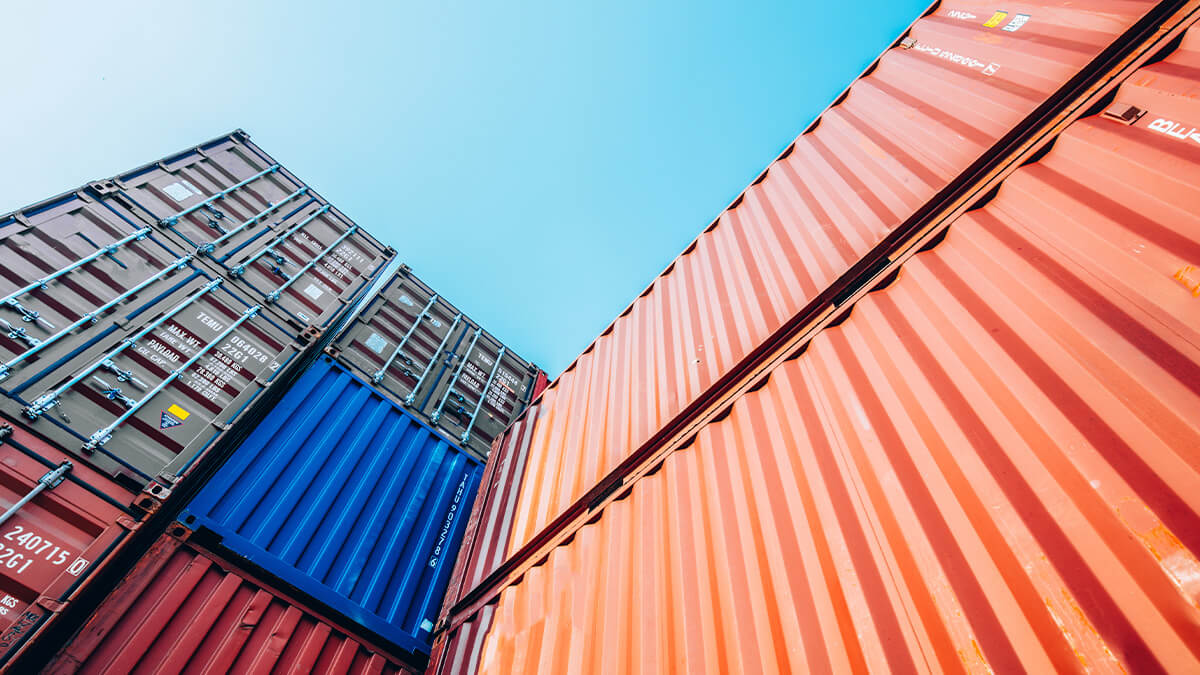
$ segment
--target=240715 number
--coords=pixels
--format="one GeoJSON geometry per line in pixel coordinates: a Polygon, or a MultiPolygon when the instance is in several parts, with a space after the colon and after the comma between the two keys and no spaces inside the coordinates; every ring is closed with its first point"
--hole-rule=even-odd
{"type": "MultiPolygon", "coordinates": [[[[19,574],[23,572],[37,559],[42,557],[52,565],[60,566],[66,564],[73,554],[48,539],[17,525],[3,535],[3,539],[12,543],[6,546],[0,543],[0,566],[15,570],[19,574]]],[[[78,557],[66,570],[75,577],[88,566],[89,561],[78,557]]]]}

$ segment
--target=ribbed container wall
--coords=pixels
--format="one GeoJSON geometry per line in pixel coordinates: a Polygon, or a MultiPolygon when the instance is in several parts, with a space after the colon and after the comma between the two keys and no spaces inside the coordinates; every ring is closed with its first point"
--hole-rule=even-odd
{"type": "Polygon", "coordinates": [[[338,673],[372,675],[415,672],[384,653],[258,579],[228,565],[209,552],[166,535],[156,543],[92,617],[80,633],[56,655],[44,672],[57,674],[78,673],[138,674],[219,672],[254,673],[338,673]]]}
{"type": "MultiPolygon", "coordinates": [[[[737,399],[726,418],[707,426],[570,538],[449,636],[437,672],[806,672],[967,670],[977,672],[1189,672],[1200,668],[1200,430],[1194,412],[1200,409],[1200,273],[1200,147],[1191,135],[1200,123],[1200,35],[1192,28],[1176,51],[1136,72],[1117,91],[1106,112],[1074,122],[1039,160],[1016,171],[986,205],[957,219],[941,242],[906,262],[895,281],[858,301],[845,321],[820,333],[800,356],[777,367],[762,387],[737,399]]],[[[511,443],[518,456],[525,432],[517,425],[511,443]]]]}
{"type": "Polygon", "coordinates": [[[889,50],[719,218],[550,386],[526,416],[532,420],[519,496],[513,502],[489,502],[485,508],[512,515],[483,517],[506,525],[502,548],[475,576],[479,579],[545,529],[554,519],[705,392],[892,231],[949,184],[1152,7],[1152,2],[1071,3],[1050,1],[1014,4],[996,24],[996,8],[980,2],[945,2],[913,25],[906,41],[889,50]]]}
{"type": "Polygon", "coordinates": [[[871,70],[805,134],[653,283],[543,395],[544,405],[529,449],[529,461],[508,550],[516,551],[710,387],[971,164],[1155,4],[1150,2],[1078,3],[1051,1],[1014,5],[1000,24],[987,26],[996,8],[984,2],[945,2],[908,32],[914,43],[888,50],[871,70]]]}
{"type": "Polygon", "coordinates": [[[327,356],[315,362],[181,514],[179,522],[232,561],[255,566],[419,659],[428,655],[430,637],[483,469],[482,463],[406,413],[401,407],[327,356]]]}
{"type": "Polygon", "coordinates": [[[481,459],[487,458],[493,440],[520,414],[545,383],[545,373],[528,362],[418,278],[407,266],[403,266],[376,292],[333,343],[332,351],[340,361],[418,418],[441,431],[481,459]]]}
{"type": "Polygon", "coordinates": [[[101,474],[0,416],[0,513],[16,508],[0,525],[0,665],[8,662],[47,626],[98,570],[103,567],[139,527],[140,512],[128,506],[129,493],[101,474]]]}

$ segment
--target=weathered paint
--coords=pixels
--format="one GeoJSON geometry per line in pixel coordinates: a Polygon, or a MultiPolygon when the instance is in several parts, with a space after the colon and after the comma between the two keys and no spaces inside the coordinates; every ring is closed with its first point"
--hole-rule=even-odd
{"type": "Polygon", "coordinates": [[[983,2],[948,2],[914,24],[908,36],[916,41],[891,49],[777,161],[637,299],[545,393],[529,449],[528,466],[506,550],[516,551],[709,388],[889,233],[916,212],[1155,4],[1118,1],[1078,3],[1052,1],[1025,3],[1008,11],[1032,17],[1014,32],[984,25],[996,8],[983,2]]]}
{"type": "Polygon", "coordinates": [[[307,596],[412,654],[425,654],[483,470],[483,464],[411,416],[398,405],[327,356],[312,365],[180,514],[179,523],[197,530],[196,537],[236,561],[245,560],[269,572],[307,596]]]}
{"type": "MultiPolygon", "coordinates": [[[[820,333],[800,356],[779,366],[764,383],[624,493],[480,612],[449,634],[438,672],[627,672],[1068,671],[1187,672],[1200,668],[1200,517],[1200,306],[1188,272],[1200,250],[1200,144],[1190,134],[1200,127],[1200,31],[1191,30],[1177,50],[1134,74],[1116,91],[1116,101],[1145,111],[1131,126],[1099,114],[1069,126],[1045,156],[1009,176],[990,203],[957,219],[939,244],[907,261],[895,281],[858,301],[845,321],[820,333]]],[[[511,442],[520,453],[520,425],[511,442]]]]}
{"type": "Polygon", "coordinates": [[[44,673],[172,673],[189,672],[286,673],[338,673],[369,675],[415,672],[378,648],[355,636],[260,580],[226,564],[212,554],[168,535],[161,537],[101,605],[77,635],[53,658],[44,673]]]}

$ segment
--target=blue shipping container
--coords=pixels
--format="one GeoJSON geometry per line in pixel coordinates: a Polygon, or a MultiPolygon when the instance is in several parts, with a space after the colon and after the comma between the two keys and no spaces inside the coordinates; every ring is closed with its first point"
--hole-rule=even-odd
{"type": "Polygon", "coordinates": [[[205,527],[219,538],[222,550],[247,560],[405,650],[427,656],[431,634],[484,468],[481,463],[423,424],[326,355],[321,357],[301,378],[182,513],[179,521],[202,534],[205,527]]]}

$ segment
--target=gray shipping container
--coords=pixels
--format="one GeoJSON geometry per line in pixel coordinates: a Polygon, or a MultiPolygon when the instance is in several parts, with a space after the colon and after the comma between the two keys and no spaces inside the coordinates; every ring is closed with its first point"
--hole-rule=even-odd
{"type": "Polygon", "coordinates": [[[147,306],[176,286],[194,261],[181,250],[168,246],[153,234],[150,227],[131,220],[107,199],[95,199],[81,191],[61,195],[0,219],[0,392],[9,393],[22,372],[35,372],[47,366],[50,353],[68,357],[104,333],[116,330],[113,319],[147,306]]]}
{"type": "Polygon", "coordinates": [[[334,341],[329,352],[423,421],[442,430],[476,456],[486,459],[493,439],[529,404],[539,371],[418,279],[407,266],[401,266],[334,341]]]}
{"type": "Polygon", "coordinates": [[[0,218],[0,410],[133,489],[162,498],[187,470],[256,400],[269,401],[266,391],[326,340],[317,340],[323,330],[334,331],[395,255],[332,207],[238,131],[105,181],[100,180],[0,218]]]}
{"type": "Polygon", "coordinates": [[[98,468],[135,487],[155,482],[172,486],[194,461],[305,349],[289,330],[228,286],[226,281],[186,264],[171,274],[171,292],[134,307],[121,306],[97,320],[105,327],[82,344],[73,339],[62,339],[41,353],[34,366],[12,372],[5,381],[7,398],[0,399],[0,406],[64,448],[78,451],[98,468]]]}
{"type": "Polygon", "coordinates": [[[395,254],[395,250],[384,246],[250,141],[248,134],[239,130],[172,156],[91,185],[91,190],[122,205],[133,219],[156,228],[163,236],[233,281],[234,285],[298,331],[329,328],[368,288],[395,254]]]}

